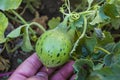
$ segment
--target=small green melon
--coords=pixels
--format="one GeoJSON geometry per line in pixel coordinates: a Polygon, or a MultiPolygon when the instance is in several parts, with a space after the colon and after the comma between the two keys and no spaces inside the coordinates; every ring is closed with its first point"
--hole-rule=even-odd
{"type": "Polygon", "coordinates": [[[68,61],[70,57],[69,52],[71,51],[72,47],[72,43],[70,39],[69,40],[68,35],[60,31],[56,30],[49,30],[47,31],[41,35],[36,44],[36,49],[37,55],[38,55],[41,62],[47,67],[56,67],[62,65],[68,61]]]}

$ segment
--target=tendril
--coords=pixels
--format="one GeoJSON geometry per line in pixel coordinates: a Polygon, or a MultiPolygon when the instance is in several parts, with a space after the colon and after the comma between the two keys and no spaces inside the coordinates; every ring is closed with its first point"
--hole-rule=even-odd
{"type": "Polygon", "coordinates": [[[87,26],[87,20],[85,16],[84,17],[84,27],[83,31],[81,35],[77,40],[74,45],[73,48],[70,53],[70,55],[71,57],[74,51],[75,51],[77,46],[78,46],[79,41],[83,38],[86,32],[87,26]]]}
{"type": "Polygon", "coordinates": [[[60,6],[60,12],[61,12],[65,15],[67,15],[66,11],[67,12],[69,13],[67,14],[71,14],[70,5],[70,1],[69,0],[65,0],[65,2],[62,6],[61,8],[60,6]]]}
{"type": "Polygon", "coordinates": [[[74,20],[78,20],[80,18],[80,14],[76,13],[77,12],[72,12],[71,15],[71,19],[74,20]]]}

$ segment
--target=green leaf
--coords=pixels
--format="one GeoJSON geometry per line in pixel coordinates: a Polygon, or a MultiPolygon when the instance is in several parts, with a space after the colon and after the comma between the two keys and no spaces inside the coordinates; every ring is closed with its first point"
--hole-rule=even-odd
{"type": "Polygon", "coordinates": [[[110,52],[114,54],[119,54],[120,53],[120,42],[117,43],[112,43],[112,45],[110,45],[108,44],[108,45],[106,45],[106,47],[105,47],[107,50],[109,50],[110,52]],[[108,49],[108,46],[112,46],[113,47],[108,49]],[[107,48],[106,47],[107,47],[107,48]]]}
{"type": "Polygon", "coordinates": [[[82,15],[78,20],[74,22],[74,27],[75,25],[78,29],[79,28],[83,27],[84,19],[82,15]]]}
{"type": "Polygon", "coordinates": [[[114,4],[117,8],[118,13],[120,10],[120,0],[107,0],[105,1],[109,4],[114,4]]]}
{"type": "Polygon", "coordinates": [[[60,20],[60,17],[55,18],[53,17],[52,19],[48,21],[48,25],[50,29],[52,29],[56,27],[60,22],[61,18],[60,20]]]}
{"type": "Polygon", "coordinates": [[[109,4],[107,6],[107,11],[105,7],[105,9],[107,14],[108,14],[114,17],[116,16],[118,18],[112,18],[111,20],[111,24],[114,29],[119,29],[120,27],[120,0],[112,0],[108,1],[109,4]],[[111,5],[112,5],[112,6],[111,7],[111,5]],[[108,11],[108,9],[109,9],[109,10],[108,11]]]}
{"type": "MultiPolygon", "coordinates": [[[[106,0],[107,3],[112,4],[113,4],[115,0],[106,0]]],[[[116,0],[116,1],[117,1],[118,0],[116,0]]]]}
{"type": "Polygon", "coordinates": [[[99,39],[97,40],[98,44],[96,45],[101,46],[105,46],[106,44],[114,42],[114,40],[110,32],[103,31],[103,33],[105,37],[103,39],[99,39]]]}
{"type": "MultiPolygon", "coordinates": [[[[105,78],[106,76],[113,75],[112,70],[110,69],[110,67],[105,67],[99,70],[96,70],[95,72],[101,75],[102,78],[102,80],[106,80],[105,78]],[[105,76],[105,77],[104,76],[105,76]]],[[[107,80],[109,80],[107,79],[107,80]]]]}
{"type": "Polygon", "coordinates": [[[20,36],[21,30],[24,26],[21,26],[15,29],[6,36],[9,38],[15,38],[20,36]]]}
{"type": "Polygon", "coordinates": [[[111,22],[112,27],[117,30],[118,29],[120,28],[120,18],[114,18],[116,19],[112,19],[111,22]]]}
{"type": "Polygon", "coordinates": [[[96,17],[92,20],[94,21],[90,22],[91,25],[95,25],[96,24],[105,22],[109,20],[111,18],[106,15],[105,15],[102,5],[97,12],[96,17]]]}
{"type": "Polygon", "coordinates": [[[104,64],[103,63],[99,63],[93,67],[93,70],[101,70],[99,69],[103,68],[104,64]]]}
{"type": "Polygon", "coordinates": [[[97,40],[96,37],[92,36],[94,37],[86,37],[82,38],[78,44],[78,45],[75,52],[77,56],[78,55],[84,57],[88,56],[89,55],[93,52],[94,52],[94,49],[97,44],[97,40]]]}
{"type": "Polygon", "coordinates": [[[99,76],[99,75],[92,74],[92,75],[87,78],[87,80],[101,80],[99,76]]]}
{"type": "Polygon", "coordinates": [[[110,55],[106,55],[104,58],[104,64],[108,66],[109,66],[118,62],[120,62],[120,42],[116,43],[107,44],[105,47],[107,51],[108,49],[108,51],[112,53],[110,55]]]}
{"type": "Polygon", "coordinates": [[[114,55],[112,54],[108,55],[107,54],[104,58],[104,63],[106,66],[110,66],[113,62],[113,60],[112,60],[114,55]]]}
{"type": "Polygon", "coordinates": [[[28,52],[32,51],[33,49],[31,42],[30,42],[28,30],[29,26],[26,26],[24,29],[23,44],[21,47],[23,51],[28,52]]]}
{"type": "Polygon", "coordinates": [[[97,43],[97,39],[95,37],[91,37],[89,38],[85,38],[85,45],[87,49],[87,51],[88,49],[91,54],[94,50],[94,46],[95,47],[97,43]]]}
{"type": "Polygon", "coordinates": [[[104,13],[108,16],[112,18],[116,18],[120,15],[119,14],[117,10],[117,7],[113,4],[106,4],[102,7],[104,8],[104,13]]]}
{"type": "Polygon", "coordinates": [[[120,60],[119,62],[112,65],[111,66],[112,72],[117,75],[119,75],[120,71],[120,60]]]}
{"type": "MultiPolygon", "coordinates": [[[[108,8],[110,10],[110,12],[113,11],[112,13],[109,13],[118,16],[120,18],[120,0],[107,0],[107,4],[109,4],[108,8]],[[113,7],[109,5],[113,5],[113,7]],[[112,7],[112,9],[110,7],[112,7]],[[109,8],[110,8],[110,9],[109,8]]],[[[113,24],[115,22],[116,23],[116,21],[117,21],[117,24],[119,20],[118,20],[118,18],[117,19],[114,19],[112,20],[113,21],[113,24]],[[118,21],[117,20],[118,20],[118,21]]],[[[106,11],[106,12],[109,12],[109,11],[106,11]]]]}
{"type": "Polygon", "coordinates": [[[113,43],[109,43],[104,46],[105,49],[112,53],[114,53],[114,48],[115,50],[116,43],[112,42],[113,43]]]}
{"type": "Polygon", "coordinates": [[[86,78],[90,73],[93,69],[93,65],[94,65],[92,61],[87,59],[79,59],[77,60],[76,60],[73,66],[76,72],[77,72],[76,76],[76,80],[86,80],[86,78]]]}
{"type": "Polygon", "coordinates": [[[18,8],[22,1],[23,0],[0,0],[0,9],[3,10],[16,9],[18,8]]]}
{"type": "Polygon", "coordinates": [[[93,71],[90,76],[89,76],[87,80],[94,80],[94,79],[91,78],[95,78],[95,80],[104,80],[108,80],[110,79],[105,79],[104,76],[112,75],[113,74],[111,69],[109,68],[111,67],[106,67],[102,68],[103,69],[93,71]]]}
{"type": "Polygon", "coordinates": [[[5,42],[6,38],[5,40],[4,33],[8,25],[8,20],[6,16],[1,12],[0,13],[0,43],[1,43],[5,42]]]}
{"type": "Polygon", "coordinates": [[[120,15],[120,0],[114,0],[113,4],[117,7],[117,11],[119,12],[120,15]]]}
{"type": "Polygon", "coordinates": [[[120,64],[118,63],[116,64],[115,64],[110,67],[108,67],[108,66],[103,68],[99,70],[94,70],[96,71],[92,72],[91,77],[93,76],[97,76],[99,80],[119,80],[120,76],[119,77],[120,69],[120,64]]]}

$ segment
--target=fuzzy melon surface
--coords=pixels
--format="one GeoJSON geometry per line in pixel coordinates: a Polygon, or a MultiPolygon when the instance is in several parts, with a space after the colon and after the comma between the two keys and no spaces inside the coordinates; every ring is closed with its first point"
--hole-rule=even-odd
{"type": "Polygon", "coordinates": [[[67,34],[64,33],[60,31],[56,30],[48,30],[50,31],[46,31],[43,35],[41,35],[36,44],[36,49],[37,55],[38,55],[41,62],[47,67],[56,67],[61,65],[67,62],[68,61],[70,56],[69,55],[70,50],[71,52],[72,45],[71,41],[68,37],[67,34]]]}

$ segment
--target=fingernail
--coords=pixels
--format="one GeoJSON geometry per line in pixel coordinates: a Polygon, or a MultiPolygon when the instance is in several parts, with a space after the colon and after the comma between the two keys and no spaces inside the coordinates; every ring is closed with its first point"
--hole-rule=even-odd
{"type": "Polygon", "coordinates": [[[38,77],[42,77],[48,79],[48,77],[47,73],[43,72],[39,72],[35,75],[38,77]]]}

